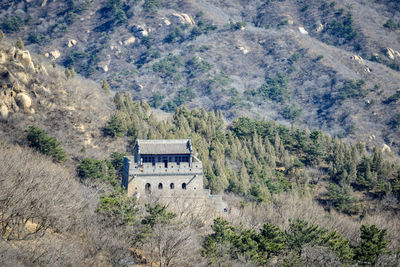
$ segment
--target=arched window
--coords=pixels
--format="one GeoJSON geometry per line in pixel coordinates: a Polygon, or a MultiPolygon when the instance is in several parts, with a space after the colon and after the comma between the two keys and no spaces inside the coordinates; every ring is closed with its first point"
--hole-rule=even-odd
{"type": "Polygon", "coordinates": [[[149,183],[148,182],[145,186],[145,192],[147,195],[151,194],[151,184],[149,183]]]}
{"type": "Polygon", "coordinates": [[[186,190],[186,183],[182,183],[182,189],[185,190],[186,190]]]}
{"type": "Polygon", "coordinates": [[[160,183],[159,182],[158,189],[163,189],[163,185],[164,184],[160,183]]]}
{"type": "Polygon", "coordinates": [[[174,183],[171,183],[170,185],[170,189],[174,189],[174,183]]]}

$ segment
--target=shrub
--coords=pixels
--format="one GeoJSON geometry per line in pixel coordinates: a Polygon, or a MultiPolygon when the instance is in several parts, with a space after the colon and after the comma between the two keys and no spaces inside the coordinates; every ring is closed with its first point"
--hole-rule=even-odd
{"type": "Polygon", "coordinates": [[[326,32],[335,37],[343,39],[344,43],[346,43],[355,40],[358,35],[358,33],[354,27],[354,24],[352,15],[349,11],[346,15],[342,15],[343,11],[340,10],[335,14],[339,17],[330,23],[328,23],[325,29],[326,32]]]}
{"type": "Polygon", "coordinates": [[[290,94],[288,86],[289,82],[287,75],[286,75],[279,73],[274,77],[271,77],[267,79],[267,81],[263,84],[259,90],[259,93],[265,97],[266,98],[274,101],[281,102],[286,99],[290,98],[290,94]]]}
{"type": "Polygon", "coordinates": [[[40,153],[51,156],[55,162],[63,163],[67,160],[66,154],[61,147],[60,142],[46,134],[43,130],[40,129],[35,126],[30,126],[28,130],[27,140],[30,146],[38,150],[40,153]]]}
{"type": "Polygon", "coordinates": [[[35,43],[40,45],[44,45],[49,43],[50,40],[49,40],[48,36],[45,35],[41,33],[31,33],[28,38],[28,41],[31,43],[35,43]]]}
{"type": "Polygon", "coordinates": [[[77,168],[77,172],[79,177],[83,180],[87,179],[98,180],[103,182],[108,181],[115,187],[118,183],[115,179],[115,170],[111,162],[104,160],[99,160],[87,158],[81,161],[77,168]]]}
{"type": "Polygon", "coordinates": [[[355,259],[362,265],[370,265],[374,266],[376,262],[379,255],[387,252],[388,240],[385,239],[386,233],[386,229],[379,230],[375,225],[368,226],[363,225],[360,227],[361,237],[361,244],[355,248],[355,259]]]}
{"type": "Polygon", "coordinates": [[[161,109],[167,112],[173,112],[177,109],[177,105],[172,101],[170,100],[168,101],[163,105],[161,109]]]}
{"type": "Polygon", "coordinates": [[[239,30],[245,27],[246,25],[246,23],[244,22],[238,22],[234,23],[230,18],[230,27],[231,31],[234,31],[239,30]]]}
{"type": "Polygon", "coordinates": [[[120,173],[122,173],[123,165],[123,160],[126,155],[127,157],[127,154],[125,153],[116,152],[112,153],[110,157],[111,157],[111,163],[116,171],[120,173]]]}
{"type": "Polygon", "coordinates": [[[154,72],[156,72],[160,73],[163,78],[167,78],[172,80],[179,81],[182,79],[182,76],[179,69],[183,66],[183,62],[181,57],[177,55],[169,54],[169,55],[165,57],[158,62],[154,64],[152,68],[154,72]]]}
{"type": "Polygon", "coordinates": [[[110,86],[106,79],[103,79],[102,85],[102,89],[108,94],[110,94],[111,90],[110,92],[110,86]]]}
{"type": "Polygon", "coordinates": [[[157,92],[153,93],[153,94],[149,103],[151,107],[156,108],[160,107],[165,97],[165,96],[157,92]]]}
{"type": "Polygon", "coordinates": [[[290,105],[292,106],[285,106],[282,111],[281,113],[284,118],[290,120],[294,120],[300,116],[302,111],[302,109],[300,108],[298,108],[294,105],[290,105]]]}
{"type": "Polygon", "coordinates": [[[343,87],[339,90],[339,99],[344,100],[348,98],[358,97],[362,97],[366,96],[367,92],[363,88],[365,84],[365,82],[364,80],[360,80],[356,81],[352,80],[354,81],[347,81],[345,82],[343,87]]]}
{"type": "Polygon", "coordinates": [[[136,217],[139,210],[138,210],[137,206],[136,199],[131,197],[127,197],[127,195],[119,191],[115,191],[101,196],[100,197],[99,207],[97,208],[97,212],[107,215],[113,219],[117,220],[117,223],[124,224],[134,224],[137,222],[136,217]]]}
{"type": "Polygon", "coordinates": [[[23,48],[24,50],[24,44],[21,38],[19,37],[16,42],[15,45],[17,48],[22,50],[23,48]]]}
{"type": "Polygon", "coordinates": [[[394,129],[400,128],[400,113],[399,113],[395,115],[394,116],[391,120],[390,119],[389,125],[394,129]]]}
{"type": "Polygon", "coordinates": [[[210,24],[207,23],[203,21],[199,20],[197,23],[197,25],[192,28],[190,35],[190,39],[194,40],[195,39],[199,36],[203,34],[207,34],[211,31],[213,31],[217,29],[217,26],[210,24]]]}
{"type": "Polygon", "coordinates": [[[328,188],[328,192],[327,195],[329,200],[336,209],[344,213],[349,214],[358,214],[360,210],[358,200],[352,197],[349,191],[351,189],[346,189],[339,186],[335,184],[330,184],[328,188]]]}
{"type": "Polygon", "coordinates": [[[397,102],[400,98],[400,91],[397,92],[389,97],[384,101],[385,104],[389,104],[393,102],[397,102]]]}
{"type": "Polygon", "coordinates": [[[104,127],[103,131],[106,136],[108,135],[112,137],[120,137],[125,135],[127,131],[127,128],[124,120],[121,113],[117,113],[113,115],[105,127],[104,127]]]}
{"type": "Polygon", "coordinates": [[[3,29],[6,33],[17,32],[21,30],[21,28],[25,26],[25,23],[23,19],[19,16],[15,16],[9,17],[10,16],[5,16],[1,25],[2,31],[3,29]]]}
{"type": "Polygon", "coordinates": [[[398,21],[396,21],[392,19],[388,19],[384,25],[383,25],[384,27],[389,29],[390,30],[396,30],[400,29],[400,22],[398,21]]]}
{"type": "Polygon", "coordinates": [[[180,27],[175,27],[173,31],[172,29],[172,33],[171,31],[164,40],[166,42],[170,43],[178,41],[180,42],[184,41],[184,33],[182,28],[180,27]]]}
{"type": "Polygon", "coordinates": [[[205,73],[209,71],[213,68],[213,65],[210,63],[204,60],[202,60],[198,57],[196,56],[187,61],[186,64],[186,68],[189,74],[192,76],[196,75],[198,73],[205,73]]]}
{"type": "Polygon", "coordinates": [[[161,4],[156,0],[145,0],[144,5],[143,3],[143,8],[146,12],[153,13],[157,13],[157,11],[161,6],[161,4]]]}

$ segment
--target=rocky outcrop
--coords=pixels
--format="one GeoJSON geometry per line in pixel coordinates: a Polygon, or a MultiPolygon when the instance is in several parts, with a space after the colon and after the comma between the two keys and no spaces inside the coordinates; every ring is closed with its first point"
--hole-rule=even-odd
{"type": "Polygon", "coordinates": [[[400,52],[398,51],[396,51],[391,48],[386,48],[386,52],[385,50],[387,56],[391,59],[394,60],[396,58],[400,57],[400,52]]]}
{"type": "Polygon", "coordinates": [[[47,72],[44,66],[38,64],[37,69],[31,57],[29,51],[17,49],[13,46],[11,49],[5,50],[0,50],[0,118],[3,120],[9,118],[12,113],[23,111],[31,114],[35,112],[32,107],[32,100],[29,92],[32,85],[32,77],[33,73],[47,73],[47,72]]]}
{"type": "Polygon", "coordinates": [[[324,27],[321,23],[317,25],[315,30],[317,33],[322,32],[322,31],[324,28],[324,27]]]}
{"type": "Polygon", "coordinates": [[[358,62],[359,63],[363,63],[364,61],[362,57],[357,55],[354,55],[349,58],[351,59],[358,62]]]}
{"type": "Polygon", "coordinates": [[[18,95],[17,93],[16,99],[15,97],[17,103],[19,107],[25,111],[28,111],[32,104],[32,101],[30,97],[25,93],[19,93],[18,95]]]}
{"type": "Polygon", "coordinates": [[[389,152],[390,153],[391,152],[391,148],[386,144],[383,144],[382,148],[382,152],[389,152]]]}
{"type": "Polygon", "coordinates": [[[4,119],[3,120],[8,118],[9,111],[6,105],[2,105],[1,107],[0,105],[0,119],[4,119]]]}
{"type": "Polygon", "coordinates": [[[238,48],[243,54],[247,54],[249,51],[247,48],[240,46],[238,48]]]}
{"type": "Polygon", "coordinates": [[[308,34],[308,30],[307,32],[304,27],[299,27],[298,29],[301,34],[308,34]]]}
{"type": "Polygon", "coordinates": [[[146,29],[146,26],[144,25],[133,25],[131,28],[131,30],[135,37],[141,38],[142,37],[147,37],[149,35],[150,29],[146,29]]]}
{"type": "Polygon", "coordinates": [[[178,24],[186,24],[195,25],[195,21],[187,14],[183,13],[173,13],[169,16],[171,20],[171,21],[178,24]]]}
{"type": "Polygon", "coordinates": [[[16,54],[15,55],[15,59],[21,63],[24,67],[30,70],[34,71],[35,69],[34,63],[32,61],[29,51],[27,51],[17,50],[16,54]]]}
{"type": "Polygon", "coordinates": [[[132,36],[127,39],[123,41],[124,46],[125,45],[129,45],[134,43],[135,42],[135,38],[136,37],[132,36]]]}
{"type": "Polygon", "coordinates": [[[67,46],[70,47],[76,46],[77,42],[77,41],[73,39],[69,39],[71,40],[68,40],[67,46]]]}
{"type": "Polygon", "coordinates": [[[61,52],[59,50],[56,50],[52,51],[48,54],[52,57],[51,58],[56,60],[57,59],[61,56],[61,52]]]}

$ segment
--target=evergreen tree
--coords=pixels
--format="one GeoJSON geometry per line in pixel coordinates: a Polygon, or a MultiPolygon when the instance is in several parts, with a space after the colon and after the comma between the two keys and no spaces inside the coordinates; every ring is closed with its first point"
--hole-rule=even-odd
{"type": "Polygon", "coordinates": [[[102,84],[102,89],[108,94],[110,94],[111,90],[110,92],[110,86],[106,79],[103,79],[102,84]]]}
{"type": "Polygon", "coordinates": [[[21,38],[22,37],[18,37],[17,41],[16,41],[15,45],[17,48],[22,50],[23,48],[24,50],[24,44],[21,38]]]}
{"type": "Polygon", "coordinates": [[[120,137],[126,134],[128,129],[127,128],[125,122],[124,123],[123,113],[119,112],[115,114],[114,114],[108,122],[106,126],[104,128],[104,134],[113,137],[120,137]]]}
{"type": "Polygon", "coordinates": [[[301,219],[295,220],[289,220],[289,230],[285,232],[286,240],[287,245],[288,249],[295,251],[300,258],[302,251],[303,247],[307,245],[312,246],[319,244],[321,242],[323,235],[326,231],[322,230],[318,226],[309,224],[309,223],[301,219]]]}
{"type": "Polygon", "coordinates": [[[359,263],[363,265],[368,264],[375,265],[377,259],[380,254],[387,253],[387,248],[388,242],[385,238],[386,234],[386,229],[381,229],[383,230],[378,229],[375,225],[368,226],[363,224],[360,229],[361,243],[358,247],[355,248],[355,258],[359,263]]]}
{"type": "Polygon", "coordinates": [[[5,35],[3,31],[1,29],[0,32],[0,41],[2,41],[5,37],[5,35]]]}
{"type": "Polygon", "coordinates": [[[267,260],[268,260],[277,255],[284,249],[286,244],[285,239],[284,233],[280,230],[278,226],[271,224],[267,223],[263,225],[260,233],[261,239],[259,243],[260,254],[259,257],[261,261],[260,263],[265,264],[267,260]]]}
{"type": "Polygon", "coordinates": [[[51,156],[53,160],[60,163],[64,163],[67,159],[66,154],[61,147],[60,142],[46,134],[44,131],[34,126],[30,126],[28,129],[27,141],[28,140],[30,146],[38,150],[40,153],[51,156]]]}

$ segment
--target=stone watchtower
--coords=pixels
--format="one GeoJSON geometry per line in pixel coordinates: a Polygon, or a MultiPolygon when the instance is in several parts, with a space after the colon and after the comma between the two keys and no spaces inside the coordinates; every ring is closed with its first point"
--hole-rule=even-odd
{"type": "Polygon", "coordinates": [[[190,139],[179,139],[177,140],[137,140],[134,151],[134,158],[128,157],[124,158],[123,168],[122,185],[127,191],[128,196],[135,196],[139,198],[148,195],[155,195],[163,197],[203,197],[209,190],[203,190],[203,172],[202,163],[198,158],[194,156],[190,139]]]}

